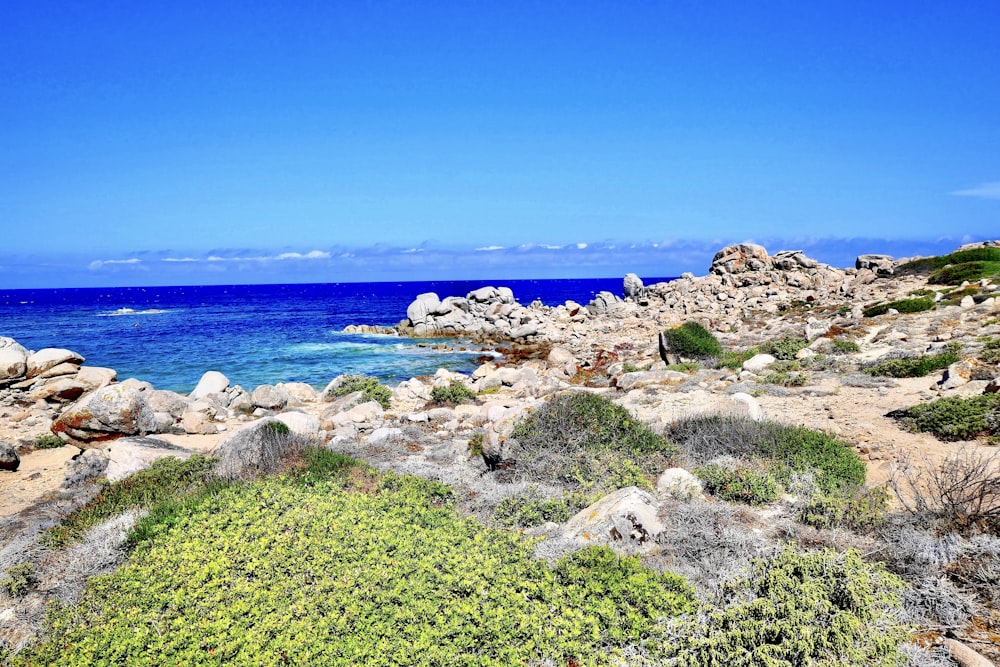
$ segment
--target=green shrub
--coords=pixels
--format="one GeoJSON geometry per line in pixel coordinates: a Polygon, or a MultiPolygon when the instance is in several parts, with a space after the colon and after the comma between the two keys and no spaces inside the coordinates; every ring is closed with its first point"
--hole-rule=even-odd
{"type": "Polygon", "coordinates": [[[37,437],[33,445],[34,449],[42,449],[59,448],[65,446],[66,443],[60,439],[57,435],[50,433],[44,434],[37,437]]]}
{"type": "Polygon", "coordinates": [[[921,312],[935,308],[935,302],[930,297],[918,297],[916,298],[905,299],[884,303],[876,304],[863,310],[864,317],[874,317],[885,313],[890,309],[894,309],[900,313],[910,313],[921,312]]]}
{"type": "Polygon", "coordinates": [[[557,395],[516,423],[511,435],[519,447],[515,468],[516,475],[537,482],[562,483],[575,490],[609,491],[631,484],[649,488],[653,477],[664,469],[678,450],[664,438],[656,434],[622,407],[602,396],[586,392],[571,392],[557,395]]]}
{"type": "Polygon", "coordinates": [[[701,369],[701,364],[698,362],[682,362],[680,363],[670,364],[666,365],[666,370],[669,370],[686,373],[691,373],[696,372],[701,369]]]}
{"type": "Polygon", "coordinates": [[[733,370],[737,370],[741,368],[743,363],[762,351],[758,346],[744,350],[738,351],[725,351],[715,359],[715,366],[721,368],[728,368],[733,370]]]}
{"type": "Polygon", "coordinates": [[[895,667],[906,663],[897,646],[908,639],[907,629],[899,622],[896,612],[900,605],[899,595],[905,584],[881,565],[867,564],[858,552],[852,550],[839,554],[829,550],[800,554],[788,549],[776,558],[757,560],[750,576],[725,586],[718,596],[718,608],[707,608],[703,614],[668,623],[666,652],[673,660],[668,664],[689,667],[713,667],[725,665],[752,667],[800,667],[808,665],[863,665],[879,667],[895,667]]]}
{"type": "Polygon", "coordinates": [[[825,493],[840,493],[851,492],[865,480],[865,465],[849,445],[829,434],[799,426],[791,426],[769,421],[759,422],[741,417],[721,415],[700,415],[677,420],[668,428],[667,436],[681,448],[690,463],[701,464],[721,456],[729,456],[746,460],[766,460],[777,481],[786,484],[792,473],[811,472],[815,474],[817,486],[825,493]]]}
{"type": "Polygon", "coordinates": [[[476,433],[468,440],[467,447],[471,455],[475,458],[481,457],[483,452],[484,438],[484,433],[476,433]]]}
{"type": "Polygon", "coordinates": [[[0,590],[5,591],[7,595],[13,598],[20,598],[38,583],[34,564],[29,561],[7,568],[4,578],[0,580],[0,590]]]}
{"type": "Polygon", "coordinates": [[[663,339],[668,352],[684,357],[693,358],[703,358],[716,357],[722,354],[722,348],[717,338],[700,324],[696,322],[686,322],[680,326],[668,329],[663,332],[663,339]]]}
{"type": "Polygon", "coordinates": [[[778,371],[765,374],[761,379],[762,383],[782,386],[787,387],[800,387],[807,384],[808,378],[805,374],[796,372],[778,371]]]}
{"type": "Polygon", "coordinates": [[[1000,248],[992,247],[980,247],[955,252],[947,255],[923,258],[909,262],[897,268],[897,274],[907,275],[920,274],[927,274],[950,265],[955,265],[970,262],[1000,262],[1000,248]]]}
{"type": "Polygon", "coordinates": [[[488,529],[472,519],[461,519],[453,508],[437,506],[443,487],[437,483],[393,475],[366,477],[367,493],[343,488],[359,469],[335,465],[335,478],[303,484],[295,474],[227,487],[178,509],[169,526],[152,531],[153,539],[140,542],[127,563],[113,573],[94,579],[78,604],[52,608],[48,617],[49,632],[43,643],[12,658],[12,665],[162,665],[187,664],[372,666],[409,665],[493,666],[538,664],[611,665],[622,659],[625,647],[656,640],[660,621],[695,609],[694,594],[679,576],[653,573],[634,558],[621,558],[604,547],[592,547],[557,561],[553,569],[533,556],[533,544],[508,531],[488,529]]]}
{"type": "Polygon", "coordinates": [[[967,281],[977,281],[983,278],[993,277],[1000,273],[1000,261],[971,261],[956,264],[939,269],[928,277],[928,282],[932,284],[955,285],[967,281]]]}
{"type": "Polygon", "coordinates": [[[733,467],[711,464],[697,468],[693,471],[703,483],[706,491],[726,501],[743,503],[751,505],[760,505],[770,503],[776,500],[779,494],[778,486],[773,476],[768,472],[748,466],[737,466],[733,467]]]}
{"type": "Polygon", "coordinates": [[[864,369],[865,373],[873,376],[898,378],[921,377],[928,375],[932,372],[944,369],[960,360],[960,346],[954,345],[949,345],[941,352],[934,354],[915,357],[897,357],[884,360],[864,369]]]}
{"type": "Polygon", "coordinates": [[[861,532],[869,532],[884,524],[890,494],[883,488],[864,489],[850,496],[840,496],[820,495],[812,499],[799,509],[797,518],[801,523],[817,528],[825,529],[844,527],[861,532]]]}
{"type": "Polygon", "coordinates": [[[340,384],[333,392],[334,396],[344,396],[359,391],[363,392],[365,399],[369,401],[376,401],[385,409],[389,409],[392,395],[391,389],[379,382],[377,378],[364,375],[357,374],[344,376],[340,384]]]}
{"type": "Polygon", "coordinates": [[[969,440],[977,437],[1000,435],[1000,394],[985,394],[969,398],[947,397],[892,412],[888,415],[900,420],[905,427],[914,431],[931,433],[941,440],[969,440]]]}
{"type": "Polygon", "coordinates": [[[510,528],[525,528],[540,525],[549,521],[559,523],[565,522],[577,512],[590,504],[587,497],[582,494],[572,494],[556,499],[541,497],[535,488],[524,495],[505,498],[499,503],[495,512],[495,519],[499,525],[510,528]]]}
{"type": "Polygon", "coordinates": [[[764,351],[780,360],[793,360],[798,352],[808,346],[808,341],[801,338],[787,336],[768,343],[763,347],[764,351]]]}
{"type": "Polygon", "coordinates": [[[860,352],[860,346],[856,341],[841,339],[836,339],[832,341],[833,351],[840,354],[850,354],[860,352]]]}
{"type": "Polygon", "coordinates": [[[198,495],[207,488],[219,483],[213,471],[215,460],[197,455],[184,460],[169,456],[155,461],[147,468],[127,477],[104,486],[98,494],[84,505],[70,513],[58,524],[50,528],[46,536],[46,542],[51,546],[64,546],[80,538],[89,528],[129,509],[151,508],[161,502],[170,501],[198,495]]]}
{"type": "Polygon", "coordinates": [[[431,397],[434,403],[455,405],[461,403],[466,400],[471,400],[476,398],[476,393],[460,381],[454,380],[447,386],[440,386],[432,388],[431,393],[431,397]]]}

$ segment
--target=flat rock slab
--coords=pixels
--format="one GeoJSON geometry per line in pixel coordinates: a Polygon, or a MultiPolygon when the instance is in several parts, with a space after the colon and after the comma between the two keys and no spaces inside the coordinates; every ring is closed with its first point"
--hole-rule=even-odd
{"type": "Polygon", "coordinates": [[[129,437],[119,439],[107,444],[104,448],[108,454],[109,462],[105,473],[108,481],[116,481],[145,468],[155,461],[167,457],[173,457],[181,459],[187,459],[194,453],[190,450],[154,437],[129,437]]]}

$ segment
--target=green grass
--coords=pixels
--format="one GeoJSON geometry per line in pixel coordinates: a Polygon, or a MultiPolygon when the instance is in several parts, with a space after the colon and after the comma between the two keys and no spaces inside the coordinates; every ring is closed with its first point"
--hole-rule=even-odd
{"type": "Polygon", "coordinates": [[[716,357],[715,362],[715,366],[721,368],[727,368],[733,370],[737,370],[741,368],[743,363],[762,351],[760,347],[756,347],[743,350],[735,350],[725,351],[716,357]]]}
{"type": "Polygon", "coordinates": [[[49,529],[45,539],[49,546],[58,547],[67,545],[77,540],[92,527],[125,511],[133,509],[151,509],[162,503],[176,503],[188,497],[199,496],[207,489],[221,484],[212,471],[215,460],[197,455],[184,460],[169,457],[157,460],[147,468],[121,480],[106,484],[94,498],[68,515],[58,524],[49,529]]]}
{"type": "Polygon", "coordinates": [[[868,307],[863,310],[863,317],[874,317],[884,314],[890,309],[894,309],[900,313],[910,313],[921,312],[933,309],[936,303],[930,297],[916,297],[918,298],[903,299],[885,303],[879,303],[868,307]]]}
{"type": "Polygon", "coordinates": [[[65,446],[66,443],[57,436],[51,433],[39,435],[34,442],[33,447],[35,449],[46,449],[59,448],[65,446]]]}
{"type": "Polygon", "coordinates": [[[832,348],[835,353],[842,354],[851,354],[860,352],[860,345],[855,341],[843,339],[834,339],[832,342],[832,348]]]}
{"type": "Polygon", "coordinates": [[[722,354],[722,348],[717,338],[700,324],[696,322],[687,322],[677,327],[667,329],[662,333],[668,351],[683,357],[698,359],[716,357],[722,354]]]}
{"type": "Polygon", "coordinates": [[[680,576],[650,571],[634,558],[620,557],[604,547],[591,547],[561,559],[551,568],[532,556],[532,543],[506,531],[485,528],[473,520],[459,518],[446,500],[445,486],[415,478],[379,475],[364,467],[321,455],[328,468],[325,476],[309,467],[305,471],[243,485],[231,485],[180,508],[166,524],[139,542],[128,563],[111,575],[95,578],[76,607],[54,607],[49,616],[50,633],[40,646],[14,657],[12,665],[230,664],[249,665],[526,665],[551,660],[560,665],[610,665],[626,646],[655,639],[660,621],[695,609],[693,593],[680,576]]]}
{"type": "Polygon", "coordinates": [[[943,370],[960,359],[959,352],[961,346],[949,345],[942,351],[935,354],[916,357],[901,357],[884,360],[864,369],[865,374],[881,377],[903,378],[922,377],[939,370],[943,370]]]}
{"type": "Polygon", "coordinates": [[[992,247],[980,247],[952,253],[947,255],[923,258],[909,262],[897,268],[896,274],[910,275],[917,274],[926,275],[950,265],[957,265],[970,262],[1000,262],[1000,248],[992,247]]]}

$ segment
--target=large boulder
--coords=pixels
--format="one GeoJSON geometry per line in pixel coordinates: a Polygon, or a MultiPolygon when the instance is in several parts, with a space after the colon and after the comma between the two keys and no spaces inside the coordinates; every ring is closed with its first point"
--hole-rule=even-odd
{"type": "Polygon", "coordinates": [[[64,363],[70,363],[78,366],[85,361],[84,357],[72,351],[58,348],[45,348],[30,355],[26,361],[26,373],[27,377],[34,377],[42,374],[46,371],[64,363]]]}
{"type": "Polygon", "coordinates": [[[194,390],[189,394],[189,398],[196,400],[208,394],[212,393],[223,392],[229,387],[230,381],[225,375],[217,371],[207,371],[200,379],[194,390]]]}
{"type": "Polygon", "coordinates": [[[87,443],[98,442],[117,438],[123,435],[138,435],[154,432],[156,428],[155,416],[147,400],[147,394],[142,384],[134,381],[125,382],[101,388],[83,396],[79,401],[69,406],[52,424],[52,431],[78,443],[83,448],[87,448],[87,443]]]}
{"type": "Polygon", "coordinates": [[[172,457],[180,459],[188,459],[193,453],[189,450],[169,443],[154,437],[127,437],[115,441],[104,448],[108,456],[108,461],[105,473],[106,478],[110,481],[116,481],[146,468],[155,461],[163,458],[172,457]]]}
{"type": "Polygon", "coordinates": [[[819,263],[815,260],[805,255],[803,251],[799,250],[782,250],[775,254],[771,259],[771,263],[774,268],[779,270],[788,271],[803,269],[813,269],[818,267],[819,263]]]}
{"type": "Polygon", "coordinates": [[[765,370],[778,361],[774,356],[765,353],[761,353],[753,356],[742,364],[742,369],[754,373],[759,373],[765,370]]]}
{"type": "Polygon", "coordinates": [[[0,441],[0,470],[5,471],[16,471],[20,464],[20,459],[16,448],[12,445],[8,443],[0,441]]]}
{"type": "Polygon", "coordinates": [[[894,272],[894,261],[892,256],[881,254],[863,254],[856,257],[855,266],[857,270],[868,270],[879,276],[891,276],[894,272]]]}
{"type": "Polygon", "coordinates": [[[426,323],[429,315],[440,307],[440,301],[438,295],[432,292],[419,294],[413,302],[407,307],[407,316],[413,326],[415,326],[426,323]]]}
{"type": "Polygon", "coordinates": [[[251,397],[253,405],[268,410],[283,410],[288,404],[290,395],[286,392],[272,385],[261,385],[254,389],[251,397]]]}
{"type": "Polygon", "coordinates": [[[956,389],[974,380],[992,380],[996,373],[996,367],[971,357],[951,364],[944,372],[940,384],[942,390],[956,389]]]}
{"type": "Polygon", "coordinates": [[[663,472],[657,480],[656,491],[659,496],[665,498],[673,498],[679,500],[691,500],[703,497],[703,485],[697,476],[682,468],[670,468],[663,472]]]}
{"type": "Polygon", "coordinates": [[[563,536],[571,539],[594,543],[617,543],[633,547],[653,545],[656,535],[665,528],[658,516],[658,503],[652,495],[636,487],[626,487],[606,496],[581,511],[569,520],[564,529],[563,536]]]}
{"type": "Polygon", "coordinates": [[[117,380],[117,372],[112,369],[101,367],[81,366],[76,375],[75,380],[86,386],[88,390],[92,390],[107,386],[117,380]]]}
{"type": "Polygon", "coordinates": [[[28,351],[13,339],[5,337],[0,337],[0,381],[7,380],[24,376],[26,371],[27,365],[28,351]]]}
{"type": "Polygon", "coordinates": [[[258,476],[275,472],[279,469],[281,462],[298,449],[299,443],[287,425],[271,416],[251,423],[230,433],[217,444],[212,453],[218,460],[215,471],[223,478],[233,480],[248,480],[258,476]]]}
{"type": "Polygon", "coordinates": [[[763,270],[769,267],[769,258],[766,249],[760,245],[748,243],[742,243],[728,246],[719,251],[713,258],[709,272],[721,275],[763,270]]]}
{"type": "Polygon", "coordinates": [[[285,412],[276,416],[276,419],[283,423],[295,434],[303,437],[310,438],[318,437],[321,429],[321,422],[317,417],[300,412],[285,412]]]}
{"type": "Polygon", "coordinates": [[[36,401],[66,402],[76,400],[91,388],[72,377],[61,377],[54,380],[35,385],[29,393],[29,400],[36,401]]]}
{"type": "Polygon", "coordinates": [[[623,283],[623,295],[627,298],[639,298],[644,292],[644,284],[640,277],[636,274],[632,273],[628,273],[624,278],[623,283]]]}

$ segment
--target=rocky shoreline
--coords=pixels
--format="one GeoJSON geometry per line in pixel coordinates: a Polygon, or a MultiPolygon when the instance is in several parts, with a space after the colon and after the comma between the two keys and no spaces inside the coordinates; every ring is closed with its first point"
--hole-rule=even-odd
{"type": "MultiPolygon", "coordinates": [[[[118,380],[115,370],[86,366],[82,355],[62,349],[27,350],[8,337],[0,340],[0,537],[11,542],[32,532],[32,521],[55,503],[73,504],[93,492],[89,482],[101,476],[117,480],[162,457],[220,453],[266,417],[283,422],[296,435],[386,467],[452,482],[473,479],[487,470],[486,462],[503,460],[515,421],[561,391],[583,391],[604,394],[659,432],[681,417],[704,413],[738,414],[830,431],[852,445],[867,464],[870,484],[885,482],[894,465],[916,452],[939,462],[954,448],[926,434],[908,432],[887,415],[890,411],[943,396],[973,396],[997,389],[1000,368],[976,361],[983,337],[1000,335],[1000,286],[985,280],[951,304],[936,290],[937,307],[921,312],[865,315],[867,306],[903,299],[928,288],[926,276],[897,272],[906,261],[864,254],[851,269],[832,268],[793,250],[770,255],[760,246],[741,244],[717,252],[706,275],[646,286],[634,273],[624,278],[622,296],[601,292],[590,304],[521,305],[508,288],[487,286],[463,296],[418,295],[392,334],[420,337],[448,337],[492,343],[505,356],[482,364],[469,376],[442,370],[431,376],[410,379],[392,388],[387,407],[357,391],[341,395],[339,377],[321,391],[300,382],[241,388],[216,371],[208,371],[188,396],[162,390],[138,379],[118,380]],[[697,366],[663,348],[662,331],[688,321],[699,322],[716,335],[726,349],[748,348],[785,337],[804,341],[794,360],[804,363],[801,385],[785,386],[765,380],[778,359],[758,354],[734,368],[697,366]],[[958,342],[963,358],[938,375],[900,380],[876,379],[858,372],[879,358],[939,350],[958,342]],[[433,391],[456,383],[466,387],[476,399],[451,406],[433,401],[433,391]],[[484,460],[469,459],[468,442],[479,437],[484,460]],[[850,341],[857,351],[835,354],[834,341],[850,341]]],[[[551,541],[579,539],[579,525],[547,529],[551,541]]],[[[670,493],[666,481],[658,494],[637,502],[655,505],[670,493]]],[[[387,333],[391,331],[358,324],[354,331],[387,333]]],[[[50,524],[58,510],[45,515],[50,524]]]]}

